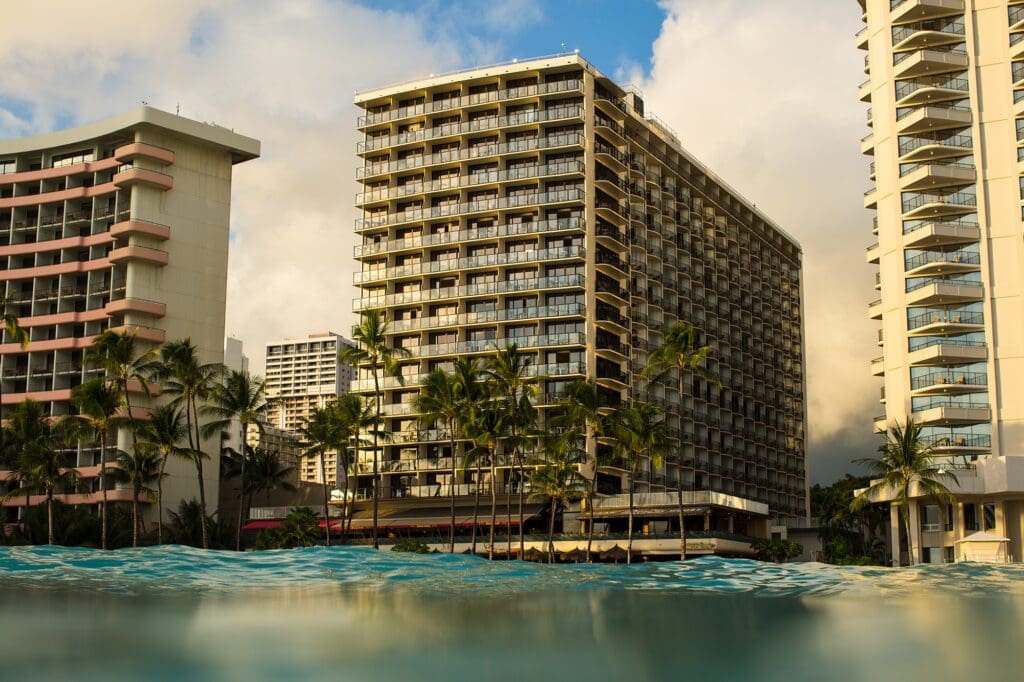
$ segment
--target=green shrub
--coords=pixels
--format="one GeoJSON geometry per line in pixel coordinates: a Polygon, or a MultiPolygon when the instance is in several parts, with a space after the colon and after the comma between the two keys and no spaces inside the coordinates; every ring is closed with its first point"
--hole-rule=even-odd
{"type": "Polygon", "coordinates": [[[392,547],[392,551],[397,552],[404,552],[422,554],[431,553],[428,545],[420,541],[413,539],[403,539],[398,542],[392,547]]]}
{"type": "Polygon", "coordinates": [[[751,547],[755,552],[759,560],[780,563],[792,558],[799,556],[803,551],[803,547],[801,544],[780,538],[773,538],[771,539],[761,539],[754,542],[751,547]]]}

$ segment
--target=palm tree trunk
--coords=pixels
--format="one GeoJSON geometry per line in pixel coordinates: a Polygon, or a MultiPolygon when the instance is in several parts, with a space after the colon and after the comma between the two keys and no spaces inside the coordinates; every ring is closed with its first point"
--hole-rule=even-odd
{"type": "Polygon", "coordinates": [[[133,486],[132,515],[133,526],[132,539],[132,547],[138,547],[139,527],[140,518],[139,517],[139,508],[140,484],[136,482],[133,486]]]}
{"type": "MultiPolygon", "coordinates": [[[[340,543],[343,545],[347,543],[348,536],[348,532],[346,528],[347,512],[348,507],[347,498],[343,500],[342,513],[339,524],[341,532],[340,543]]],[[[347,493],[349,476],[348,475],[349,467],[347,451],[347,446],[343,443],[339,450],[338,456],[341,460],[342,471],[344,471],[346,483],[345,488],[347,493]]]]}
{"type": "Polygon", "coordinates": [[[162,485],[166,463],[170,452],[165,452],[162,457],[157,484],[158,525],[157,527],[158,533],[158,544],[162,545],[163,529],[163,516],[162,493],[162,485]]]}
{"type": "Polygon", "coordinates": [[[53,492],[51,488],[47,493],[48,530],[48,545],[55,545],[55,539],[53,517],[53,492]]]}
{"type": "Polygon", "coordinates": [[[480,497],[481,471],[481,463],[478,455],[476,463],[476,473],[474,486],[475,492],[473,523],[471,533],[471,554],[476,557],[477,541],[477,529],[480,497]]]}
{"type": "Polygon", "coordinates": [[[597,473],[595,464],[594,479],[591,484],[589,491],[588,489],[587,500],[589,521],[587,547],[586,552],[586,563],[592,563],[592,547],[594,531],[594,488],[596,488],[596,477],[597,473]]]}
{"type": "Polygon", "coordinates": [[[628,520],[627,545],[627,563],[632,563],[632,550],[634,522],[634,479],[635,475],[634,468],[636,467],[631,467],[629,473],[628,520]]]}
{"type": "Polygon", "coordinates": [[[329,495],[326,481],[325,454],[323,449],[320,449],[319,458],[319,464],[323,495],[325,528],[325,540],[327,548],[331,546],[330,529],[329,504],[329,495]]]}
{"type": "Polygon", "coordinates": [[[372,494],[373,498],[372,509],[372,543],[374,549],[379,549],[378,528],[378,505],[379,497],[378,454],[381,408],[381,395],[377,373],[376,360],[375,357],[370,365],[373,373],[375,393],[375,409],[372,466],[372,494]]]}
{"type": "MultiPolygon", "coordinates": [[[[687,558],[687,544],[685,522],[685,515],[683,503],[683,485],[682,456],[679,452],[679,460],[677,464],[678,506],[680,530],[680,560],[684,562],[687,558]]],[[[682,368],[679,368],[678,387],[678,393],[681,406],[682,404],[682,397],[684,389],[683,372],[682,368]]]]}
{"type": "Polygon", "coordinates": [[[241,454],[241,466],[240,477],[241,481],[239,493],[239,506],[236,530],[236,551],[241,551],[241,536],[243,521],[243,511],[247,516],[248,510],[243,506],[246,483],[246,452],[247,422],[240,422],[241,434],[240,444],[241,454]]]}
{"type": "Polygon", "coordinates": [[[510,465],[508,470],[509,474],[506,489],[506,521],[507,543],[507,558],[511,559],[512,541],[511,519],[512,521],[511,509],[512,475],[514,468],[510,465]]]}
{"type": "Polygon", "coordinates": [[[27,539],[30,545],[34,544],[30,525],[28,521],[28,515],[30,508],[30,488],[23,480],[20,485],[25,491],[25,502],[24,513],[22,518],[22,522],[25,528],[26,539],[27,539]]]}
{"type": "Polygon", "coordinates": [[[203,548],[209,550],[209,541],[207,525],[207,510],[202,459],[202,440],[200,431],[198,410],[194,394],[190,400],[194,417],[196,458],[199,488],[200,498],[201,520],[201,533],[203,548]]]}
{"type": "Polygon", "coordinates": [[[551,501],[551,514],[549,522],[548,547],[548,564],[554,563],[553,540],[557,502],[554,496],[551,501]]]}
{"type": "Polygon", "coordinates": [[[518,460],[520,476],[518,500],[519,524],[519,549],[520,557],[524,556],[525,547],[524,536],[524,503],[525,473],[524,458],[521,453],[518,460]]]}
{"type": "Polygon", "coordinates": [[[494,543],[496,519],[496,500],[497,492],[496,488],[497,472],[497,465],[495,451],[489,450],[489,457],[491,472],[489,485],[491,494],[491,507],[488,556],[489,560],[493,560],[494,556],[494,543]]]}
{"type": "Polygon", "coordinates": [[[101,534],[101,548],[104,550],[108,549],[108,496],[105,479],[106,467],[106,434],[104,430],[100,435],[99,441],[100,445],[100,461],[99,483],[102,495],[101,510],[102,523],[101,534]]]}
{"type": "Polygon", "coordinates": [[[450,443],[452,463],[450,490],[450,518],[449,541],[449,553],[454,553],[455,535],[455,502],[457,471],[457,463],[456,444],[454,438],[454,421],[449,420],[448,426],[450,437],[450,443]]]}

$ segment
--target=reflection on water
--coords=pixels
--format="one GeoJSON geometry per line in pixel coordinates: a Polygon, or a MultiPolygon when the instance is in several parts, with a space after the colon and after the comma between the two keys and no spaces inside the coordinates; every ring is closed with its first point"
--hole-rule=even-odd
{"type": "Polygon", "coordinates": [[[852,680],[944,680],[1016,678],[1015,655],[1024,643],[1024,587],[1021,568],[965,565],[911,569],[840,569],[812,564],[775,566],[740,560],[703,559],[681,564],[548,566],[444,556],[403,556],[349,548],[239,554],[168,548],[101,553],[85,550],[0,548],[0,612],[5,616],[0,651],[4,679],[276,679],[491,680],[553,679],[852,680]]]}

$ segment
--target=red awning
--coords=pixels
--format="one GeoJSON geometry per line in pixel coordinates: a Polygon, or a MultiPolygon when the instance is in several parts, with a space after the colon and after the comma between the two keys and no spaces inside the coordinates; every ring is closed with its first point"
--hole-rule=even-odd
{"type": "Polygon", "coordinates": [[[278,520],[256,520],[254,521],[250,521],[243,526],[243,530],[252,530],[275,529],[282,527],[282,521],[278,520]]]}

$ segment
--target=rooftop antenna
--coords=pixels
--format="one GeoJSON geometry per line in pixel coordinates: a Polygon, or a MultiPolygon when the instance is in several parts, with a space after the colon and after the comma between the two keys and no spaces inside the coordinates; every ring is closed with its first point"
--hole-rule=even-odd
{"type": "Polygon", "coordinates": [[[180,103],[176,104],[176,115],[179,115],[180,117],[180,103]]]}
{"type": "Polygon", "coordinates": [[[561,49],[561,53],[564,54],[567,52],[567,48],[566,43],[562,42],[560,43],[561,49]]]}

